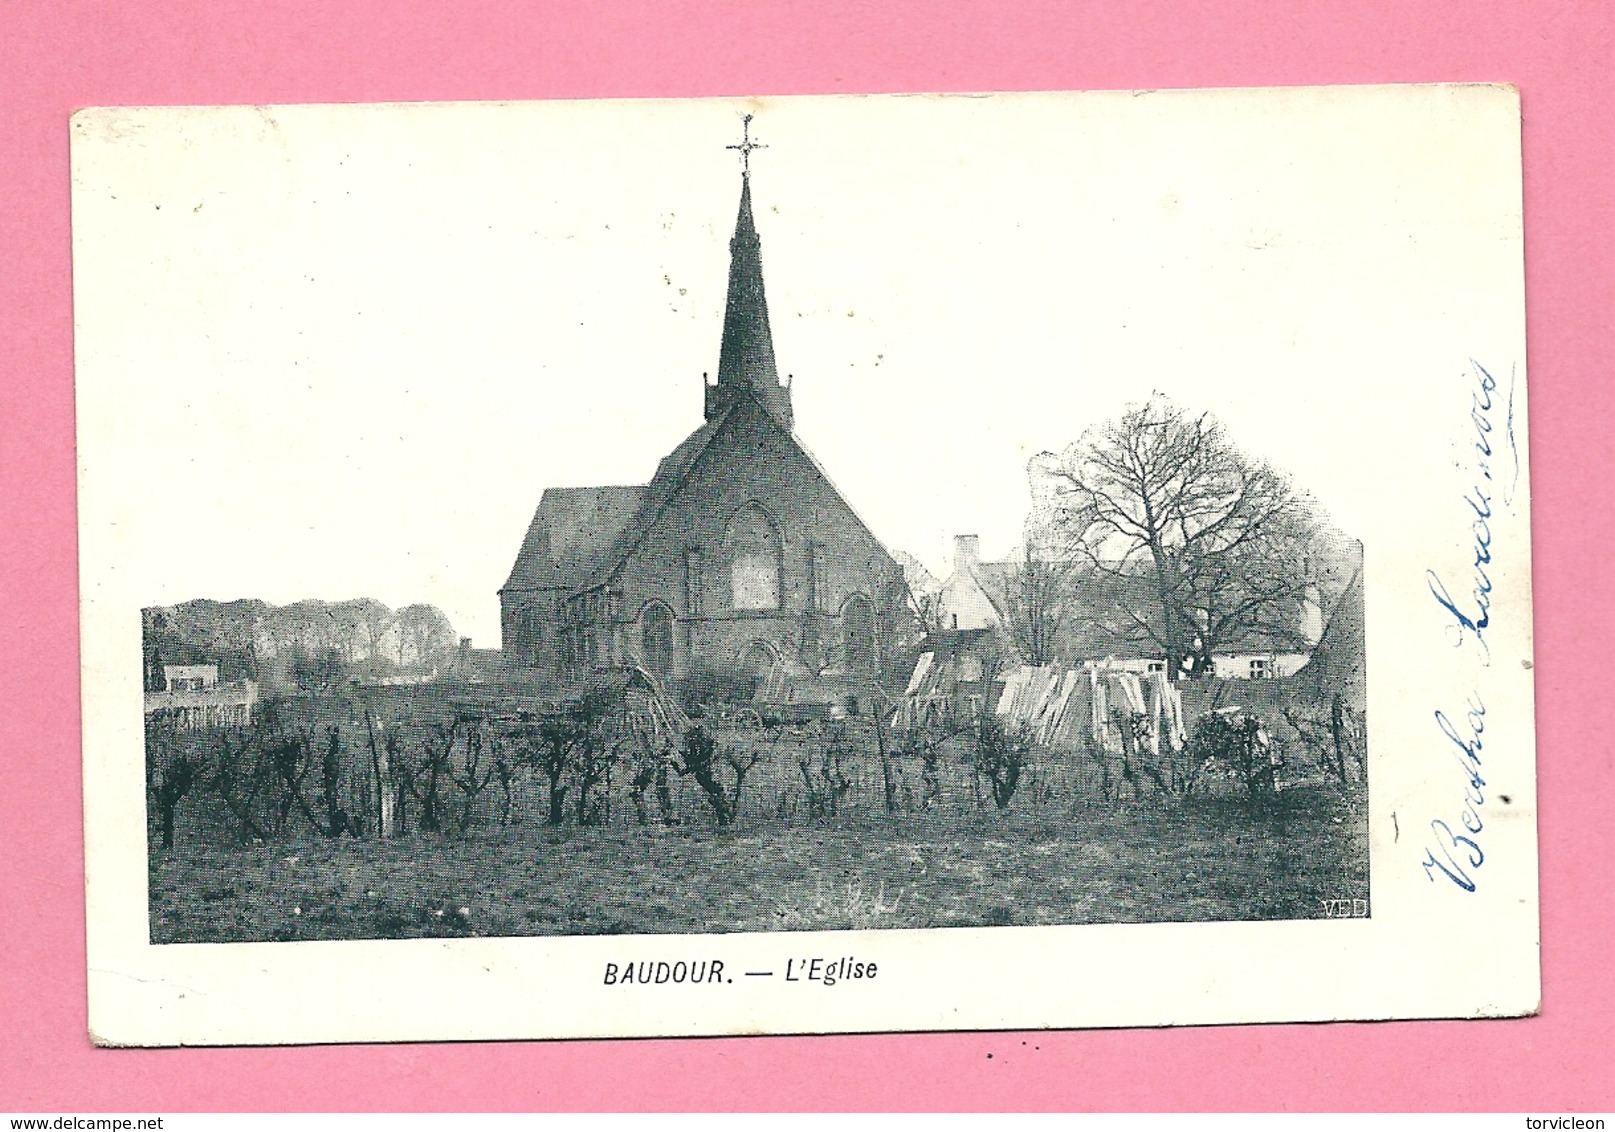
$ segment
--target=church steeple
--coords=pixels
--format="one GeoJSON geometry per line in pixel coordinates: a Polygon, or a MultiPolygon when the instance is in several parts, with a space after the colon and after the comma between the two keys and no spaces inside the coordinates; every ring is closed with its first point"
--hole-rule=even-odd
{"type": "Polygon", "coordinates": [[[749,114],[743,143],[729,147],[740,151],[746,166],[742,175],[742,189],[734,234],[730,242],[731,262],[716,385],[705,388],[705,416],[709,422],[727,410],[742,389],[749,391],[788,431],[794,425],[789,386],[780,383],[773,347],[760,258],[760,242],[753,219],[749,175],[749,152],[762,146],[749,140],[749,114]]]}

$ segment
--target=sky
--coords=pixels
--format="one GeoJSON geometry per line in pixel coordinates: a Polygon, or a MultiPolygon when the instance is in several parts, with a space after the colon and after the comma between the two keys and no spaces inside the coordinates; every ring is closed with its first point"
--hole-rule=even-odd
{"type": "Polygon", "coordinates": [[[985,558],[1011,553],[1028,509],[1027,463],[1156,392],[1220,418],[1235,441],[1293,476],[1343,529],[1370,542],[1412,483],[1452,477],[1455,445],[1430,441],[1428,422],[1469,356],[1521,359],[1518,144],[1460,88],[1320,90],[127,110],[82,113],[74,122],[74,243],[81,480],[87,522],[106,523],[126,591],[142,604],[244,597],[434,603],[482,647],[498,643],[497,595],[545,486],[640,483],[701,418],[702,373],[716,371],[730,237],[738,198],[741,115],[754,113],[753,196],[779,368],[793,376],[797,433],[880,538],[945,574],[953,535],[979,533],[985,558]]]}

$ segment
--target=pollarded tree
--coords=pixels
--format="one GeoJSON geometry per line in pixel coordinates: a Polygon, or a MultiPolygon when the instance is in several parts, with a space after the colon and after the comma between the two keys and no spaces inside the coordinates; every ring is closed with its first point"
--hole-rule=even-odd
{"type": "Polygon", "coordinates": [[[567,795],[575,789],[575,813],[580,824],[594,824],[604,819],[604,800],[595,795],[618,753],[611,740],[611,721],[616,705],[610,696],[600,691],[592,691],[562,708],[524,719],[508,736],[515,746],[517,760],[542,774],[547,784],[548,801],[546,823],[557,827],[566,820],[567,795]]]}
{"type": "Polygon", "coordinates": [[[1213,653],[1236,650],[1253,637],[1279,647],[1305,647],[1302,613],[1310,582],[1308,550],[1318,530],[1311,505],[1279,470],[1237,448],[1210,413],[1193,414],[1158,396],[1089,431],[1057,460],[1045,461],[1047,528],[1079,570],[1085,606],[1102,608],[1120,619],[1114,630],[1130,641],[1152,643],[1168,659],[1175,678],[1207,674],[1213,653]]]}
{"type": "Polygon", "coordinates": [[[187,741],[189,737],[182,731],[171,713],[162,712],[145,716],[145,749],[148,793],[164,851],[173,849],[176,815],[179,805],[207,775],[207,765],[204,744],[187,741]]]}
{"type": "Polygon", "coordinates": [[[692,727],[685,733],[681,761],[672,764],[674,770],[683,775],[693,776],[712,810],[718,827],[729,827],[738,815],[746,776],[762,757],[756,753],[742,754],[730,745],[721,743],[706,729],[698,725],[692,727]]]}

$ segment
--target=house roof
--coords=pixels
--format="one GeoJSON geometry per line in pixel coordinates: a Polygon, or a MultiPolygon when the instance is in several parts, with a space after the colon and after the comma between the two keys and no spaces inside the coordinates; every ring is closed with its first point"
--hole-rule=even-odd
{"type": "Polygon", "coordinates": [[[1001,619],[1006,616],[1005,604],[1006,596],[1006,587],[1013,575],[1015,564],[1008,560],[977,562],[971,569],[971,576],[980,590],[987,598],[1001,619]]]}
{"type": "Polygon", "coordinates": [[[933,653],[938,661],[992,646],[998,635],[997,629],[990,627],[967,629],[939,629],[927,635],[918,646],[921,651],[933,653]]]}
{"type": "MultiPolygon", "coordinates": [[[[1160,652],[1159,644],[1145,634],[1129,615],[1128,610],[1155,610],[1157,601],[1154,584],[1148,576],[1107,575],[1101,583],[1085,586],[1078,580],[1078,597],[1070,628],[1072,654],[1079,658],[1154,659],[1160,652]]],[[[1215,651],[1220,656],[1255,654],[1294,653],[1308,651],[1298,638],[1300,610],[1297,605],[1294,629],[1256,625],[1238,626],[1215,641],[1215,651]]]]}
{"type": "Polygon", "coordinates": [[[1154,595],[1146,577],[1107,576],[1101,585],[1077,585],[1078,600],[1069,625],[1070,651],[1074,659],[1154,659],[1161,649],[1152,639],[1136,639],[1140,631],[1127,612],[1131,609],[1153,610],[1154,595]]]}

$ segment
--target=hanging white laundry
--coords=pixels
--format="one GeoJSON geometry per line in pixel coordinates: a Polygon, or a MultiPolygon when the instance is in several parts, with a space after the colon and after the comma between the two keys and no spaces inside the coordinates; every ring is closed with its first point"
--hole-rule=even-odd
{"type": "Polygon", "coordinates": [[[1026,681],[1028,669],[1023,666],[1013,670],[1005,677],[1003,689],[995,713],[1001,717],[1012,718],[1026,681]]]}
{"type": "Polygon", "coordinates": [[[1153,673],[1146,676],[1142,682],[1142,687],[1145,694],[1148,729],[1146,737],[1148,750],[1152,757],[1158,757],[1162,748],[1163,719],[1165,711],[1164,699],[1165,695],[1158,679],[1159,674],[1153,673]]]}
{"type": "Polygon", "coordinates": [[[1028,722],[1040,742],[1052,713],[1057,712],[1060,688],[1063,682],[1063,673],[1055,672],[1050,682],[1050,686],[1036,712],[1028,722]]]}
{"type": "Polygon", "coordinates": [[[1108,695],[1106,682],[1101,679],[1097,669],[1091,666],[1088,668],[1091,696],[1090,701],[1091,711],[1090,734],[1096,747],[1101,750],[1109,750],[1108,735],[1108,695]]]}
{"type": "Polygon", "coordinates": [[[1140,682],[1136,674],[1124,671],[1113,671],[1107,677],[1111,695],[1119,707],[1133,714],[1145,714],[1146,707],[1140,682]]]}
{"type": "Polygon", "coordinates": [[[1083,750],[1091,735],[1092,723],[1092,682],[1087,671],[1077,670],[1069,673],[1070,689],[1054,734],[1053,744],[1068,750],[1083,750]]]}
{"type": "Polygon", "coordinates": [[[905,692],[905,696],[913,696],[918,693],[931,669],[935,655],[931,652],[925,652],[920,655],[905,692]]]}
{"type": "Polygon", "coordinates": [[[1166,680],[1163,672],[1162,677],[1165,690],[1165,703],[1167,710],[1168,738],[1174,750],[1181,750],[1186,747],[1188,738],[1183,716],[1183,708],[1181,691],[1176,684],[1166,680]]]}
{"type": "Polygon", "coordinates": [[[1054,744],[1074,689],[1077,683],[1077,673],[1070,671],[1062,673],[1054,695],[1051,697],[1048,708],[1044,712],[1039,733],[1039,741],[1046,747],[1054,744]]]}
{"type": "Polygon", "coordinates": [[[1050,665],[1039,669],[1039,693],[1020,722],[1033,729],[1039,728],[1056,695],[1063,675],[1050,665]]]}

